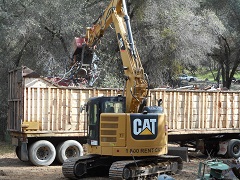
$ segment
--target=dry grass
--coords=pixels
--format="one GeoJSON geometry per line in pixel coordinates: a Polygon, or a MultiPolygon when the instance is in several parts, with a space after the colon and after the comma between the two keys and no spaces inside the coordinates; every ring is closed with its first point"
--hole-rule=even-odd
{"type": "Polygon", "coordinates": [[[0,155],[9,154],[10,153],[14,153],[15,149],[15,147],[9,143],[4,142],[0,141],[0,155]]]}

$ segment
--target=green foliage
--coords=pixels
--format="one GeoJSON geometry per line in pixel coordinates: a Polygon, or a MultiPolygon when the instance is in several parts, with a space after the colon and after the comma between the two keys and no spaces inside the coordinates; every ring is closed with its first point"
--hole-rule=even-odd
{"type": "MultiPolygon", "coordinates": [[[[207,72],[203,72],[197,73],[195,74],[198,79],[200,80],[204,80],[208,79],[210,81],[214,81],[214,78],[211,72],[209,71],[205,71],[207,72]]],[[[216,78],[217,72],[218,71],[214,71],[214,74],[216,78]]]]}
{"type": "MultiPolygon", "coordinates": [[[[168,51],[169,52],[165,51],[170,54],[174,52],[175,52],[177,44],[176,41],[174,31],[173,33],[172,29],[168,28],[163,28],[163,29],[160,33],[160,37],[163,38],[163,43],[164,41],[166,45],[168,45],[168,51]]],[[[167,58],[168,60],[170,59],[168,58],[167,58]]]]}
{"type": "Polygon", "coordinates": [[[240,2],[237,0],[220,0],[218,1],[214,0],[210,0],[205,3],[206,8],[211,8],[216,14],[220,19],[224,26],[226,27],[227,31],[226,31],[218,37],[219,41],[219,49],[214,51],[214,53],[210,55],[219,65],[219,69],[221,72],[221,77],[223,77],[223,86],[229,88],[231,87],[231,78],[235,76],[237,70],[240,63],[239,59],[240,55],[239,51],[240,49],[239,45],[240,31],[240,23],[239,19],[240,15],[240,2]]]}
{"type": "Polygon", "coordinates": [[[177,74],[183,73],[184,69],[182,65],[180,64],[178,60],[174,60],[172,65],[173,71],[176,75],[177,74]]]}
{"type": "MultiPolygon", "coordinates": [[[[195,75],[199,80],[203,80],[208,79],[210,81],[215,81],[214,79],[215,76],[216,78],[217,74],[217,71],[215,70],[212,72],[208,70],[200,70],[202,71],[198,71],[195,75]],[[213,73],[214,75],[214,77],[213,78],[213,73]]],[[[235,74],[234,77],[235,78],[238,80],[239,78],[240,80],[240,72],[239,72],[235,74]]]]}

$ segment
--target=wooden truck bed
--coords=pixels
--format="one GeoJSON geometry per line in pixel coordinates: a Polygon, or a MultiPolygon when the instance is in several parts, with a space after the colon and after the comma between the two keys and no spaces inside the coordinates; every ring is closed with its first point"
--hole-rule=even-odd
{"type": "MultiPolygon", "coordinates": [[[[25,67],[9,72],[9,98],[8,96],[9,106],[8,129],[11,133],[23,133],[29,136],[85,136],[87,128],[85,111],[80,114],[80,108],[87,102],[88,98],[95,96],[115,96],[122,93],[119,89],[109,89],[79,88],[59,86],[49,81],[45,78],[40,77],[28,68],[25,67]]],[[[164,110],[167,115],[168,126],[169,132],[169,136],[185,135],[191,138],[191,135],[217,134],[232,133],[240,133],[240,91],[210,91],[186,90],[150,89],[148,101],[151,105],[156,105],[158,99],[163,99],[163,104],[164,110]]]]}
{"type": "Polygon", "coordinates": [[[210,91],[188,90],[167,90],[155,89],[150,91],[150,101],[153,105],[157,99],[163,98],[163,106],[167,117],[169,132],[169,136],[183,135],[187,135],[189,140],[194,137],[190,135],[201,136],[199,135],[223,134],[240,133],[240,91],[210,91]]]}
{"type": "Polygon", "coordinates": [[[87,131],[86,112],[80,113],[81,107],[87,102],[88,98],[95,96],[116,96],[120,92],[116,89],[96,89],[90,88],[86,89],[82,88],[66,87],[56,85],[44,78],[38,76],[29,69],[25,67],[26,68],[19,68],[9,73],[9,95],[8,99],[9,103],[8,120],[8,130],[13,134],[19,134],[17,133],[25,134],[29,137],[33,136],[41,136],[45,137],[48,136],[52,137],[57,136],[86,136],[87,131]]]}

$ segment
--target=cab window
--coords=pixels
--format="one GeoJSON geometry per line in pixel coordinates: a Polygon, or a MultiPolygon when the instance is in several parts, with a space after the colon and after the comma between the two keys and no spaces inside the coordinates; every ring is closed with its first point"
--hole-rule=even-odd
{"type": "Polygon", "coordinates": [[[107,101],[104,103],[103,112],[108,113],[123,113],[123,102],[117,102],[107,101]]]}

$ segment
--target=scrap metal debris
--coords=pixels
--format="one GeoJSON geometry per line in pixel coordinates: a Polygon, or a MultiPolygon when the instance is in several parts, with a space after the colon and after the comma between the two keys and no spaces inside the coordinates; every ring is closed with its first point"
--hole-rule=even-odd
{"type": "Polygon", "coordinates": [[[73,46],[74,51],[73,54],[72,61],[70,67],[71,67],[69,71],[70,72],[69,79],[71,79],[73,84],[77,86],[82,85],[93,86],[97,79],[98,79],[100,72],[98,67],[100,59],[98,57],[95,52],[95,48],[89,47],[86,45],[85,38],[83,37],[77,37],[74,39],[73,46]]]}
{"type": "Polygon", "coordinates": [[[76,48],[75,52],[73,53],[73,57],[71,62],[70,63],[70,67],[68,71],[66,72],[62,78],[58,77],[48,77],[47,79],[56,84],[63,86],[85,87],[92,87],[96,81],[99,77],[100,73],[99,65],[100,59],[92,49],[87,49],[87,47],[85,46],[81,46],[81,48],[76,48]]]}
{"type": "Polygon", "coordinates": [[[240,179],[240,159],[226,159],[224,160],[223,161],[223,162],[229,165],[230,169],[226,172],[225,177],[232,180],[236,179],[240,179]]]}
{"type": "Polygon", "coordinates": [[[199,179],[202,180],[209,180],[222,179],[226,179],[225,175],[225,171],[229,169],[229,166],[221,161],[217,159],[213,159],[209,160],[202,162],[199,163],[198,176],[199,179]]]}

